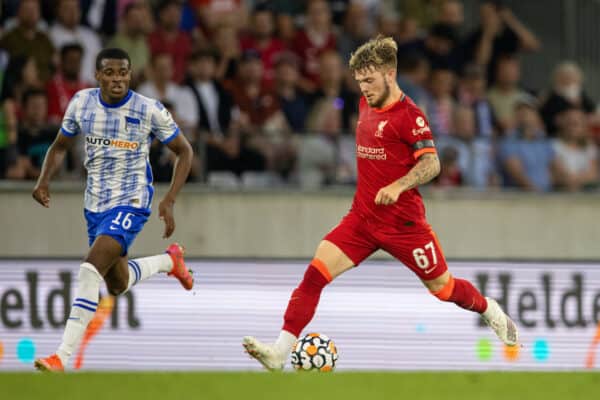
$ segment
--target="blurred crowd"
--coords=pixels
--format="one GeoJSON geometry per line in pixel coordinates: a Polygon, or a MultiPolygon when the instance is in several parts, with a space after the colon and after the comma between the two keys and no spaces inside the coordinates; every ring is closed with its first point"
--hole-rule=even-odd
{"type": "MultiPolygon", "coordinates": [[[[346,66],[352,50],[378,33],[395,38],[398,44],[398,81],[402,89],[424,110],[433,129],[443,169],[433,185],[440,187],[466,186],[481,190],[507,187],[542,192],[555,190],[574,191],[594,189],[598,183],[597,142],[600,125],[595,102],[584,92],[584,75],[575,61],[557,61],[546,88],[531,88],[520,80],[522,53],[542,51],[542,44],[533,31],[500,1],[481,1],[476,29],[467,30],[461,0],[313,0],[309,1],[175,0],[6,0],[2,2],[0,46],[1,103],[0,118],[0,179],[36,179],[45,153],[55,136],[70,98],[79,89],[94,86],[95,56],[102,47],[121,47],[131,55],[133,70],[132,89],[164,102],[195,149],[195,160],[190,180],[219,186],[238,187],[297,186],[307,188],[356,183],[354,131],[360,92],[346,66]]],[[[169,181],[174,156],[158,143],[152,147],[151,158],[155,181],[169,181]]],[[[59,180],[81,180],[85,173],[83,166],[84,151],[82,138],[69,154],[59,180]]]]}

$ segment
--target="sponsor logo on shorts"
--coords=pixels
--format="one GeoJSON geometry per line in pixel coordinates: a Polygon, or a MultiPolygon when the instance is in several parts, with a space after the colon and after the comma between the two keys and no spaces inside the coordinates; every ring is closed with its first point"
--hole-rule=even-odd
{"type": "Polygon", "coordinates": [[[385,148],[381,147],[377,148],[357,145],[357,157],[360,158],[375,160],[386,160],[387,156],[385,150],[385,148]]]}
{"type": "Polygon", "coordinates": [[[87,136],[86,141],[88,145],[98,146],[105,147],[110,147],[127,150],[133,151],[137,150],[140,146],[139,142],[128,141],[124,140],[116,139],[105,138],[93,136],[87,136]]]}

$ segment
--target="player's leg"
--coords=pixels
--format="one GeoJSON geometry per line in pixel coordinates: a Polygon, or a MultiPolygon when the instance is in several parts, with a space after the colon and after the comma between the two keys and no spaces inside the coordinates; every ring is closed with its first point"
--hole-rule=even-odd
{"type": "Polygon", "coordinates": [[[191,290],[193,286],[193,278],[190,271],[185,264],[183,247],[175,243],[168,247],[165,253],[147,257],[130,259],[126,256],[122,256],[118,260],[105,276],[105,281],[110,294],[116,296],[124,293],[128,291],[135,285],[159,273],[165,273],[178,279],[183,287],[187,290],[191,290]]]}
{"type": "Polygon", "coordinates": [[[433,295],[442,301],[451,302],[464,309],[481,314],[503,342],[508,345],[515,345],[517,341],[517,331],[515,325],[494,300],[483,296],[478,289],[467,280],[454,277],[448,270],[443,252],[436,235],[427,225],[422,227],[416,226],[412,232],[406,229],[398,236],[387,236],[384,248],[415,272],[433,295]],[[390,241],[390,237],[395,240],[390,241]]]}
{"type": "Polygon", "coordinates": [[[80,266],[78,278],[78,287],[68,320],[67,320],[61,344],[55,354],[49,357],[36,360],[34,364],[37,369],[44,371],[62,371],[67,364],[70,357],[74,352],[95,312],[98,305],[100,285],[105,275],[118,259],[122,251],[121,245],[114,239],[108,236],[97,236],[85,260],[80,266]]]}
{"type": "Polygon", "coordinates": [[[370,240],[370,236],[363,231],[362,221],[357,217],[350,214],[334,229],[329,233],[319,245],[313,259],[309,265],[299,286],[293,291],[284,315],[284,324],[279,336],[275,343],[271,345],[264,344],[252,337],[244,337],[244,346],[249,354],[259,361],[269,370],[277,370],[282,368],[293,345],[304,328],[313,319],[322,291],[327,284],[347,270],[361,262],[376,250],[375,244],[370,240]]]}

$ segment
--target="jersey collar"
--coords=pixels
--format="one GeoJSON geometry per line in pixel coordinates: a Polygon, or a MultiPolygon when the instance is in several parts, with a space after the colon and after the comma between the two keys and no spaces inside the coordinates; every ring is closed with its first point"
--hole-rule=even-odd
{"type": "Polygon", "coordinates": [[[116,108],[120,107],[126,103],[132,97],[133,93],[131,89],[129,89],[127,95],[122,99],[118,102],[114,104],[109,104],[103,101],[101,96],[101,92],[99,88],[98,91],[98,98],[100,102],[104,107],[111,108],[116,108]]]}
{"type": "Polygon", "coordinates": [[[378,113],[382,113],[387,111],[389,110],[397,104],[403,102],[405,98],[405,94],[403,93],[402,93],[399,99],[396,101],[382,108],[373,108],[374,111],[378,113]]]}

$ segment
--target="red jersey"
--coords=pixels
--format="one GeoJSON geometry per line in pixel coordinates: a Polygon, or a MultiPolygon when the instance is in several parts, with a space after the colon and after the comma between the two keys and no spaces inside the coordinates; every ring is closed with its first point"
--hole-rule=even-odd
{"type": "Polygon", "coordinates": [[[400,100],[382,109],[370,108],[363,96],[359,103],[359,116],[356,132],[356,147],[358,174],[357,188],[353,203],[352,209],[364,218],[395,226],[412,222],[425,222],[425,210],[420,193],[416,188],[402,193],[394,205],[376,205],[374,201],[379,190],[406,175],[415,165],[422,153],[436,153],[431,130],[424,115],[411,99],[403,94],[400,100]]]}
{"type": "Polygon", "coordinates": [[[336,50],[336,39],[331,31],[322,43],[314,43],[310,36],[303,30],[296,33],[292,46],[294,51],[300,58],[302,62],[302,74],[316,85],[318,86],[320,82],[319,69],[319,57],[325,52],[329,50],[336,50]]]}
{"type": "Polygon", "coordinates": [[[46,88],[48,103],[48,118],[53,123],[60,123],[63,117],[71,98],[80,90],[91,87],[91,85],[82,81],[71,82],[64,79],[60,73],[58,73],[47,83],[46,88]]]}
{"type": "Polygon", "coordinates": [[[192,41],[190,36],[187,32],[179,31],[176,37],[171,40],[165,32],[160,28],[152,32],[148,37],[148,43],[151,54],[155,55],[161,53],[166,53],[172,56],[174,71],[173,80],[178,83],[182,82],[185,76],[187,60],[192,51],[192,41]]]}
{"type": "Polygon", "coordinates": [[[278,39],[271,39],[266,47],[261,48],[257,45],[257,41],[252,37],[242,37],[240,41],[241,49],[244,51],[250,49],[256,50],[260,54],[264,69],[263,84],[270,89],[274,80],[275,70],[275,61],[277,56],[286,49],[284,43],[278,39]]]}

